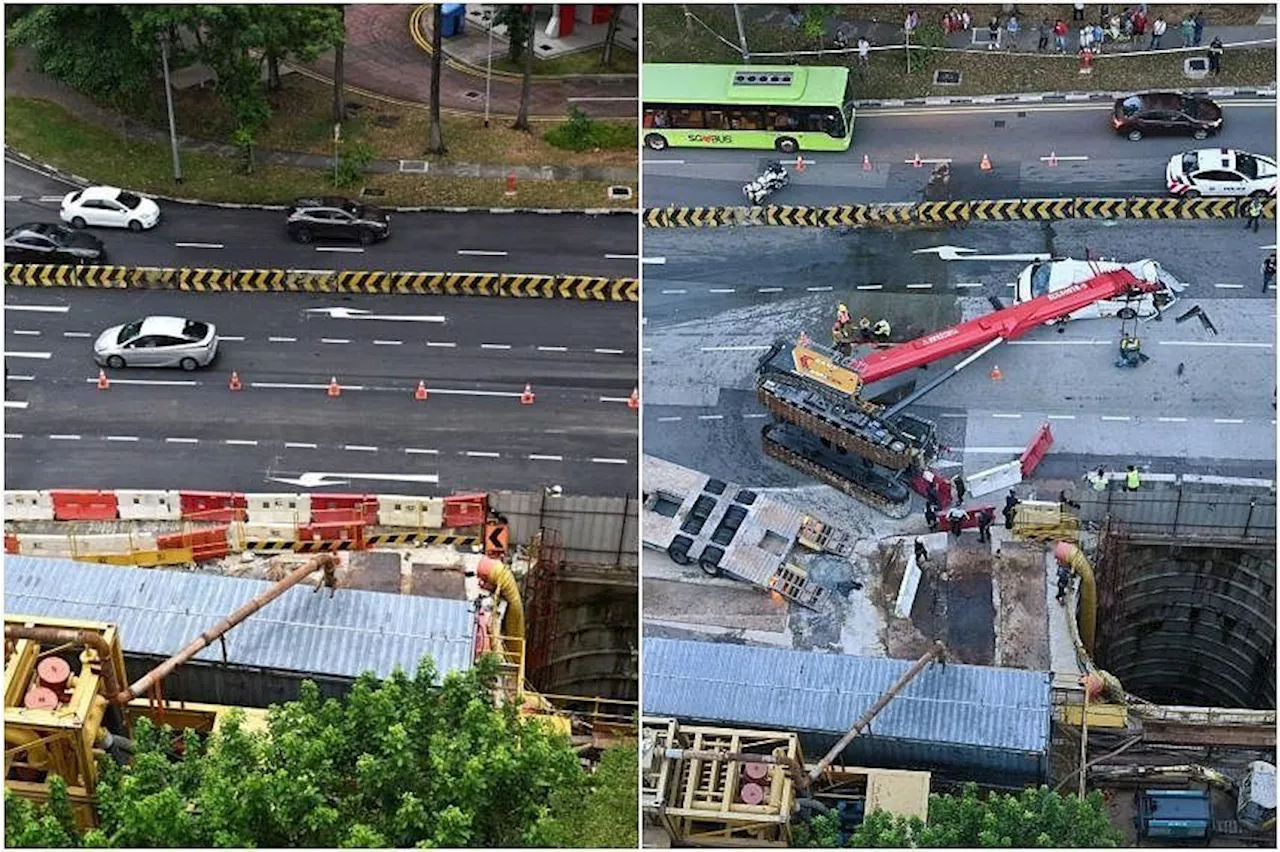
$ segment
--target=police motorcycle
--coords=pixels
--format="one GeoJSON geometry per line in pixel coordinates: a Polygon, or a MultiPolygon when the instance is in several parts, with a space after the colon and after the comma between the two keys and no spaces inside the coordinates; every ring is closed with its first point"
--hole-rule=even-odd
{"type": "Polygon", "coordinates": [[[743,187],[743,195],[754,205],[759,205],[774,192],[789,183],[789,174],[780,162],[772,161],[766,164],[765,171],[743,187]]]}

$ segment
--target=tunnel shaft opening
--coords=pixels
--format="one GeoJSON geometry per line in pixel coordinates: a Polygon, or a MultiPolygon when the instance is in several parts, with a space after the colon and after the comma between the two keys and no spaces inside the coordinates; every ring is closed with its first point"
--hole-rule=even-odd
{"type": "Polygon", "coordinates": [[[1165,536],[1137,535],[1109,523],[1099,539],[1098,562],[1099,608],[1096,662],[1119,679],[1127,691],[1157,704],[1275,710],[1275,597],[1276,557],[1273,545],[1224,542],[1193,542],[1165,536]]]}

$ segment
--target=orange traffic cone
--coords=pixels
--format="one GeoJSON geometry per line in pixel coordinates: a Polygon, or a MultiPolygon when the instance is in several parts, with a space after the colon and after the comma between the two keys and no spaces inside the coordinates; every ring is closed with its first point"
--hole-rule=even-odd
{"type": "Polygon", "coordinates": [[[333,397],[338,397],[341,393],[341,388],[337,382],[336,377],[332,377],[328,390],[328,396],[333,397]]]}
{"type": "Polygon", "coordinates": [[[105,390],[109,388],[109,381],[105,373],[105,370],[100,369],[100,373],[98,378],[97,385],[98,389],[105,390]]]}
{"type": "Polygon", "coordinates": [[[638,410],[639,404],[638,388],[635,388],[629,398],[627,403],[629,408],[632,410],[638,410]]]}
{"type": "Polygon", "coordinates": [[[229,389],[232,391],[240,391],[242,388],[242,384],[238,376],[238,372],[233,371],[229,383],[229,389]]]}
{"type": "Polygon", "coordinates": [[[531,385],[527,383],[525,388],[520,397],[520,403],[528,405],[534,403],[535,396],[531,389],[531,385]]]}
{"type": "Polygon", "coordinates": [[[804,171],[806,167],[805,161],[803,159],[802,155],[798,154],[795,169],[796,172],[799,173],[804,171]]]}
{"type": "Polygon", "coordinates": [[[980,163],[980,169],[983,171],[989,171],[993,168],[990,160],[987,154],[984,152],[982,159],[980,163]]]}
{"type": "Polygon", "coordinates": [[[918,151],[915,154],[914,160],[912,161],[912,165],[916,168],[921,168],[923,164],[918,151]]]}
{"type": "Polygon", "coordinates": [[[864,154],[864,158],[862,166],[862,170],[873,170],[873,167],[868,155],[864,154]]]}
{"type": "Polygon", "coordinates": [[[990,379],[994,381],[1003,381],[1003,376],[998,365],[994,365],[989,375],[990,379]]]}
{"type": "Polygon", "coordinates": [[[425,382],[421,380],[414,394],[415,401],[426,401],[428,398],[428,392],[425,386],[425,382]]]}

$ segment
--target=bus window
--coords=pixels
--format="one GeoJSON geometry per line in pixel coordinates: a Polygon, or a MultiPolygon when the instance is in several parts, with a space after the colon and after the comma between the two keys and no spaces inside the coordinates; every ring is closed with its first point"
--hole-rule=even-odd
{"type": "Polygon", "coordinates": [[[728,118],[725,112],[720,110],[706,110],[706,129],[729,130],[729,125],[728,118]]]}
{"type": "Polygon", "coordinates": [[[703,111],[699,109],[684,109],[675,114],[675,127],[687,129],[702,129],[706,127],[706,122],[704,116],[703,111]]]}

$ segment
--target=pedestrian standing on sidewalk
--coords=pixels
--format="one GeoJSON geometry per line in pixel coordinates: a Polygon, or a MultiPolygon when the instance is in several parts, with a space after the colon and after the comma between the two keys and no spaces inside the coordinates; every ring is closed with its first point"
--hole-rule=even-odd
{"type": "Polygon", "coordinates": [[[1186,48],[1190,48],[1194,39],[1195,28],[1193,20],[1189,13],[1183,17],[1180,26],[1181,47],[1186,48]]]}
{"type": "Polygon", "coordinates": [[[1016,51],[1018,48],[1018,39],[1020,31],[1020,26],[1016,16],[1011,14],[1005,26],[1009,39],[1008,49],[1016,51]]]}
{"type": "Polygon", "coordinates": [[[961,13],[961,22],[963,29],[963,31],[968,32],[972,25],[972,16],[966,6],[961,13]]]}
{"type": "Polygon", "coordinates": [[[869,67],[869,51],[870,45],[869,41],[865,35],[860,35],[857,44],[860,69],[867,70],[869,67]]]}
{"type": "Polygon", "coordinates": [[[1224,46],[1219,36],[1215,36],[1209,46],[1208,52],[1209,68],[1211,74],[1218,75],[1221,70],[1221,59],[1224,52],[1224,46]]]}
{"type": "Polygon", "coordinates": [[[1264,208],[1263,202],[1261,198],[1255,196],[1247,200],[1246,210],[1248,218],[1245,227],[1246,230],[1252,228],[1255,233],[1259,231],[1259,224],[1264,208]]]}
{"type": "Polygon", "coordinates": [[[1037,52],[1043,52],[1048,49],[1049,42],[1052,31],[1052,26],[1048,18],[1044,18],[1038,26],[1038,31],[1039,39],[1037,45],[1037,52]]]}
{"type": "Polygon", "coordinates": [[[927,547],[917,538],[914,542],[914,553],[916,561],[918,565],[928,562],[929,558],[927,547]]]}
{"type": "Polygon", "coordinates": [[[1152,26],[1152,34],[1150,47],[1153,51],[1161,48],[1161,41],[1167,29],[1167,24],[1162,16],[1157,16],[1152,26]]]}
{"type": "Polygon", "coordinates": [[[1263,264],[1262,270],[1263,278],[1263,293],[1265,294],[1270,286],[1274,286],[1276,277],[1277,257],[1276,252],[1272,252],[1266,259],[1263,264]]]}
{"type": "Polygon", "coordinates": [[[989,41],[988,46],[988,50],[994,50],[998,44],[1000,28],[999,20],[997,16],[992,16],[988,25],[989,41]]]}
{"type": "Polygon", "coordinates": [[[1087,25],[1081,28],[1079,36],[1079,52],[1082,53],[1091,49],[1093,42],[1093,30],[1091,26],[1087,25]]]}
{"type": "Polygon", "coordinates": [[[1061,19],[1057,19],[1054,26],[1055,45],[1058,53],[1065,53],[1067,49],[1067,42],[1068,28],[1066,23],[1061,19]]]}
{"type": "Polygon", "coordinates": [[[1202,45],[1202,39],[1205,23],[1205,18],[1202,10],[1196,13],[1193,19],[1193,46],[1198,47],[1202,45]]]}

